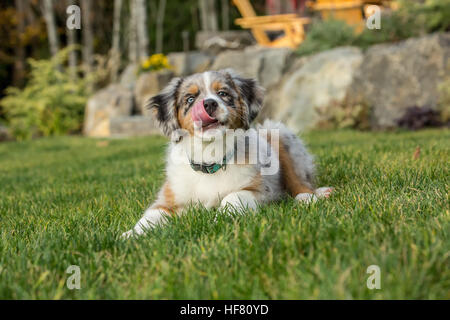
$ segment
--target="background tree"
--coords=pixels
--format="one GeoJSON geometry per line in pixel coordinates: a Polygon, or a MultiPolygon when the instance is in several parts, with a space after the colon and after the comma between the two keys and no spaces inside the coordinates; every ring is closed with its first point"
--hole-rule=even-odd
{"type": "MultiPolygon", "coordinates": [[[[53,1],[51,0],[43,0],[42,11],[46,22],[47,28],[47,34],[49,42],[51,55],[53,56],[58,52],[59,48],[59,41],[57,33],[56,25],[54,17],[53,5],[53,1]]],[[[83,0],[84,2],[87,0],[83,0]]]]}
{"type": "Polygon", "coordinates": [[[218,31],[217,15],[215,7],[215,1],[207,0],[199,0],[200,13],[202,30],[207,31],[218,31]]]}
{"type": "Polygon", "coordinates": [[[21,85],[24,79],[25,69],[25,50],[22,38],[25,31],[25,11],[24,0],[15,0],[16,13],[17,21],[17,31],[16,35],[17,39],[17,43],[15,49],[14,71],[13,80],[13,84],[17,86],[21,85]]]}
{"type": "Polygon", "coordinates": [[[111,54],[112,60],[111,81],[116,83],[120,64],[120,60],[121,56],[120,51],[120,40],[121,22],[122,0],[114,0],[114,7],[113,30],[113,34],[111,54]]]}
{"type": "Polygon", "coordinates": [[[138,56],[139,62],[148,57],[149,52],[149,44],[147,26],[147,14],[145,2],[144,0],[135,0],[136,16],[137,20],[138,50],[138,56]]]}
{"type": "Polygon", "coordinates": [[[88,73],[92,70],[93,62],[93,35],[91,19],[92,5],[92,0],[81,0],[82,21],[83,41],[83,62],[88,73]]]}
{"type": "MultiPolygon", "coordinates": [[[[76,78],[76,68],[78,63],[77,60],[77,52],[76,50],[72,50],[69,52],[69,56],[68,60],[70,71],[72,75],[73,78],[76,78]]],[[[67,45],[70,46],[74,46],[76,43],[76,29],[71,29],[66,27],[67,45]]],[[[66,6],[68,7],[71,5],[73,5],[77,3],[73,0],[66,0],[66,6]]]]}
{"type": "Polygon", "coordinates": [[[155,48],[156,53],[161,53],[163,50],[163,34],[165,11],[166,4],[166,0],[159,0],[158,12],[157,16],[156,29],[156,50],[155,48]]]}
{"type": "Polygon", "coordinates": [[[221,8],[222,26],[222,30],[228,30],[229,28],[229,14],[230,16],[229,9],[229,0],[221,0],[221,8]]]}
{"type": "Polygon", "coordinates": [[[136,63],[138,59],[137,46],[138,46],[137,41],[138,43],[137,28],[137,21],[136,4],[135,0],[131,0],[129,1],[130,13],[129,19],[128,36],[129,41],[128,44],[128,58],[129,62],[134,63],[136,63]]]}

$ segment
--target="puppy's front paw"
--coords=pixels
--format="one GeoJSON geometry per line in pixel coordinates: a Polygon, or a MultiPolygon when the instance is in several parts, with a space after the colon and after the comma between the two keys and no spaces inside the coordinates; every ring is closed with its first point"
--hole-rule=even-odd
{"type": "Polygon", "coordinates": [[[165,217],[168,214],[164,210],[154,209],[149,208],[145,211],[144,215],[137,223],[134,228],[122,234],[121,238],[126,239],[144,234],[147,231],[153,229],[157,225],[161,225],[166,222],[165,217]]]}
{"type": "Polygon", "coordinates": [[[128,239],[132,237],[133,237],[134,233],[134,231],[133,230],[129,230],[129,231],[122,233],[121,238],[122,239],[128,239]]]}
{"type": "Polygon", "coordinates": [[[256,210],[257,208],[257,201],[253,194],[249,191],[244,190],[242,191],[236,192],[228,194],[226,197],[222,199],[220,206],[221,209],[230,212],[241,213],[247,209],[256,210]]]}
{"type": "Polygon", "coordinates": [[[334,190],[332,187],[322,187],[315,190],[315,195],[319,198],[329,198],[331,194],[334,190]]]}
{"type": "Polygon", "coordinates": [[[314,194],[310,193],[299,193],[295,198],[297,201],[302,202],[308,204],[312,202],[318,201],[317,200],[317,198],[314,194]]]}
{"type": "Polygon", "coordinates": [[[128,231],[123,233],[121,236],[122,239],[129,239],[135,237],[137,237],[145,233],[145,230],[148,230],[152,228],[149,226],[146,227],[148,228],[143,228],[141,227],[142,225],[137,224],[134,228],[128,231]]]}

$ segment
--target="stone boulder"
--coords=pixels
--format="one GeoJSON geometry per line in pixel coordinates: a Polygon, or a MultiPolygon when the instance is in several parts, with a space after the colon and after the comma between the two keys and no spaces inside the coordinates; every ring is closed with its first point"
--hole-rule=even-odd
{"type": "Polygon", "coordinates": [[[297,59],[291,66],[279,83],[267,92],[263,115],[285,122],[291,129],[297,132],[306,129],[313,128],[320,120],[320,114],[318,110],[334,103],[338,103],[344,100],[352,83],[354,75],[360,66],[363,59],[363,55],[360,49],[353,47],[341,47],[311,56],[297,59]]]}
{"type": "Polygon", "coordinates": [[[364,60],[355,77],[350,93],[358,99],[362,99],[364,103],[372,108],[372,126],[376,128],[387,128],[395,126],[397,120],[403,116],[407,109],[414,106],[436,108],[439,97],[438,88],[450,71],[450,33],[435,34],[419,38],[409,39],[396,44],[383,44],[370,47],[365,55],[364,60]]]}
{"type": "Polygon", "coordinates": [[[249,31],[243,30],[232,30],[228,31],[200,31],[196,33],[196,38],[195,40],[196,48],[204,52],[206,52],[212,55],[216,55],[225,50],[241,50],[248,46],[254,45],[255,41],[253,37],[249,31]]]}
{"type": "Polygon", "coordinates": [[[131,90],[129,90],[118,84],[112,84],[107,87],[99,91],[88,100],[85,110],[84,128],[83,129],[85,135],[95,137],[105,137],[110,136],[110,119],[117,116],[127,116],[132,114],[134,102],[133,94],[131,90]]]}
{"type": "Polygon", "coordinates": [[[150,72],[146,72],[141,74],[138,79],[135,86],[134,93],[136,101],[137,112],[142,115],[149,115],[149,111],[146,107],[146,103],[149,98],[159,93],[170,81],[174,75],[172,71],[168,70],[160,70],[162,71],[150,72]]]}
{"type": "Polygon", "coordinates": [[[216,70],[228,68],[232,68],[244,76],[255,78],[259,81],[261,85],[267,88],[279,82],[287,69],[294,55],[293,51],[291,49],[283,48],[273,48],[249,47],[241,51],[225,51],[217,56],[211,68],[212,70],[216,70]]]}
{"type": "Polygon", "coordinates": [[[136,84],[136,83],[138,76],[138,66],[134,64],[130,64],[124,69],[120,75],[119,80],[119,84],[125,88],[131,90],[133,90],[136,84]]]}
{"type": "Polygon", "coordinates": [[[120,116],[111,118],[110,125],[110,135],[113,137],[122,137],[139,136],[143,136],[161,133],[156,122],[156,119],[152,116],[120,116]]]}
{"type": "Polygon", "coordinates": [[[197,51],[191,51],[186,53],[184,52],[176,52],[168,54],[168,59],[173,71],[176,76],[184,76],[196,73],[207,71],[211,65],[213,61],[213,56],[203,52],[197,51]]]}

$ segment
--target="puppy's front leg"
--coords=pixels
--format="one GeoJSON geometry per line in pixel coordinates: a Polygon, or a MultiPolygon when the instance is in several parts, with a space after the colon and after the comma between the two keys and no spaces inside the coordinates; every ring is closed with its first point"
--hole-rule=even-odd
{"type": "Polygon", "coordinates": [[[143,216],[136,224],[134,228],[122,234],[122,238],[128,238],[134,235],[141,235],[147,230],[151,229],[158,224],[163,225],[166,221],[165,217],[171,214],[163,208],[154,209],[150,206],[145,212],[143,216]]]}
{"type": "Polygon", "coordinates": [[[167,221],[167,217],[175,214],[178,208],[175,202],[174,196],[172,191],[167,181],[159,193],[158,198],[153,205],[150,206],[145,212],[143,216],[136,224],[134,228],[122,234],[122,238],[128,238],[134,235],[139,235],[143,234],[146,230],[150,230],[157,225],[164,225],[167,221]]]}
{"type": "Polygon", "coordinates": [[[238,213],[242,212],[242,210],[251,209],[256,210],[258,202],[255,192],[247,190],[241,190],[236,192],[231,193],[222,199],[221,203],[220,208],[225,209],[230,209],[238,213]]]}

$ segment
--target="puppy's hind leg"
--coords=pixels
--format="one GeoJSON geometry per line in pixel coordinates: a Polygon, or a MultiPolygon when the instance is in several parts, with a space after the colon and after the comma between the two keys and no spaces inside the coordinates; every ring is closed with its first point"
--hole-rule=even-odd
{"type": "Polygon", "coordinates": [[[284,145],[283,140],[279,145],[279,156],[280,162],[281,178],[282,184],[288,194],[296,198],[298,201],[309,202],[315,199],[314,191],[310,183],[300,178],[295,169],[295,165],[290,155],[287,151],[284,145]]]}
{"type": "Polygon", "coordinates": [[[315,188],[314,193],[300,193],[295,196],[295,199],[298,201],[307,203],[314,202],[318,200],[318,198],[329,198],[334,189],[331,187],[322,187],[320,188],[316,189],[315,188]]]}
{"type": "Polygon", "coordinates": [[[282,125],[279,125],[281,133],[279,146],[278,146],[281,170],[281,176],[283,184],[287,192],[297,200],[301,202],[309,203],[323,197],[328,198],[333,190],[333,188],[325,187],[314,189],[314,183],[315,169],[312,157],[307,150],[300,139],[296,136],[288,129],[282,125]]]}

